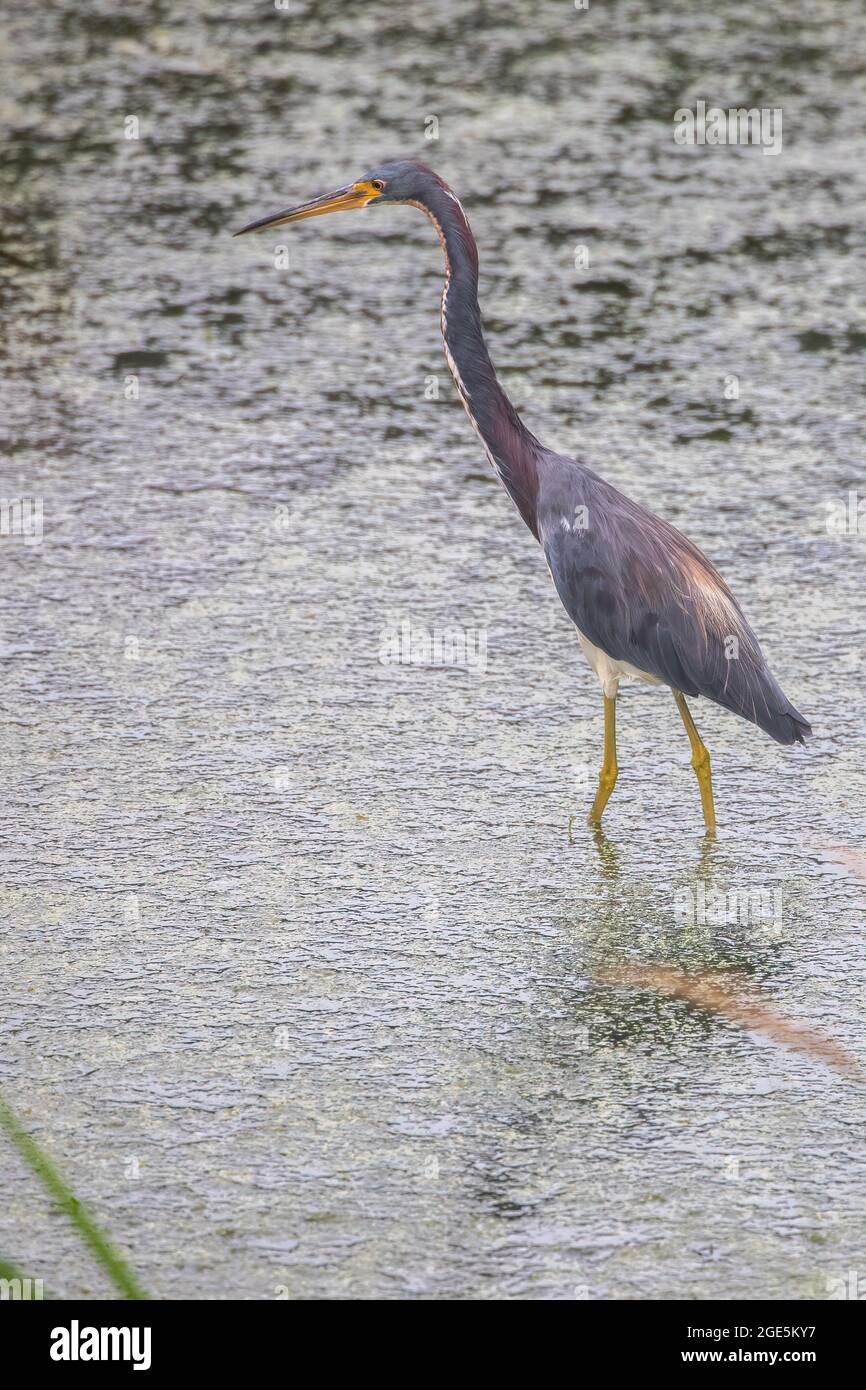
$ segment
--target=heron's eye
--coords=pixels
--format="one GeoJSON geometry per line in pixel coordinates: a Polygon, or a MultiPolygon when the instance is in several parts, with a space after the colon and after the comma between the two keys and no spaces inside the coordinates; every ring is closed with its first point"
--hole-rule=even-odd
{"type": "Polygon", "coordinates": [[[385,182],[379,179],[372,179],[371,182],[373,188],[378,192],[382,192],[385,187],[385,182]]]}

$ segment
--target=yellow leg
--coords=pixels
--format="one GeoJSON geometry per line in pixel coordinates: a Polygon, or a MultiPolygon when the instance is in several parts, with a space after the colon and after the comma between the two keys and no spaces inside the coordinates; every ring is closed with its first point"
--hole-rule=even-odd
{"type": "Polygon", "coordinates": [[[616,755],[615,717],[616,696],[610,698],[604,695],[604,753],[598,788],[589,817],[589,823],[599,825],[606,805],[616,782],[618,770],[616,755]]]}
{"type": "Polygon", "coordinates": [[[699,784],[705,825],[708,831],[715,831],[716,825],[711,773],[710,755],[697,730],[683,694],[674,690],[674,696],[691,745],[692,757],[691,761],[699,784]]]}

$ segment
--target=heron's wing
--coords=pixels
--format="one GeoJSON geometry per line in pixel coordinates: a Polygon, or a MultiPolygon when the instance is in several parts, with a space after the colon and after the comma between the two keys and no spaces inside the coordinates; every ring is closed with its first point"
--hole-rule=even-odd
{"type": "Polygon", "coordinates": [[[542,527],[541,534],[545,555],[557,592],[574,624],[589,641],[616,660],[625,662],[688,694],[698,694],[698,687],[688,670],[690,649],[682,628],[682,612],[646,586],[627,586],[617,569],[615,558],[588,533],[542,527]]]}
{"type": "Polygon", "coordinates": [[[695,545],[668,523],[639,506],[589,470],[557,457],[542,479],[538,506],[540,538],[557,592],[572,620],[584,636],[614,659],[626,662],[687,695],[704,695],[756,723],[785,743],[800,737],[795,724],[809,727],[791,706],[768,669],[756,637],[723,579],[695,545]]]}

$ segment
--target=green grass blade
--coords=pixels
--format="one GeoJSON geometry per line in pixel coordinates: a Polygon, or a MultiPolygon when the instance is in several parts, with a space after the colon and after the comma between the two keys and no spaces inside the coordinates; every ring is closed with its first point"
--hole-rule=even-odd
{"type": "Polygon", "coordinates": [[[4,1099],[0,1095],[0,1125],[17,1151],[69,1218],[97,1260],[105,1270],[118,1290],[128,1299],[141,1300],[149,1297],[139,1286],[133,1273],[96,1225],[85,1208],[65,1184],[49,1159],[23,1127],[4,1099]]]}

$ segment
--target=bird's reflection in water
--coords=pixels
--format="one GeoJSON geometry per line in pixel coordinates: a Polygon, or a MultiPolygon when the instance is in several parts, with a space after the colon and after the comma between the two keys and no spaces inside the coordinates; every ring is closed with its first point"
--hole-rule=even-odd
{"type": "MultiPolygon", "coordinates": [[[[583,921],[585,951],[584,968],[595,987],[583,1001],[592,1013],[591,1031],[607,1040],[670,1040],[672,1019],[682,1002],[691,1005],[691,1019],[706,1036],[732,1023],[748,1031],[760,1033],[787,1048],[807,1052],[841,1074],[860,1075],[857,1061],[831,1038],[781,1013],[771,995],[765,993],[754,978],[765,970],[768,955],[784,948],[752,923],[716,924],[699,911],[683,916],[675,908],[673,883],[669,880],[665,891],[671,894],[659,912],[659,885],[642,885],[631,875],[622,876],[622,850],[598,825],[589,830],[605,898],[599,910],[583,921]]],[[[678,884],[687,901],[709,901],[718,879],[719,849],[715,835],[704,835],[692,873],[678,884]]]]}
{"type": "Polygon", "coordinates": [[[700,904],[710,902],[728,887],[724,871],[727,864],[716,836],[710,831],[688,849],[688,857],[680,869],[672,863],[663,876],[636,874],[628,863],[628,847],[612,839],[601,826],[588,827],[592,851],[587,860],[596,863],[602,899],[589,927],[587,944],[595,970],[624,962],[665,965],[688,970],[735,969],[751,975],[772,943],[766,932],[757,937],[750,925],[720,923],[711,913],[701,912],[700,904]]]}
{"type": "Polygon", "coordinates": [[[569,843],[580,855],[582,901],[577,905],[573,880],[561,900],[564,920],[573,946],[564,959],[561,980],[563,996],[575,1008],[575,980],[583,983],[575,1018],[601,1046],[669,1039],[672,1025],[670,1005],[656,994],[624,987],[605,976],[624,965],[666,965],[684,969],[703,969],[736,964],[745,970],[752,968],[747,956],[737,961],[729,943],[703,921],[682,919],[676,914],[678,890],[696,900],[701,884],[708,895],[718,874],[719,842],[709,834],[689,847],[682,868],[672,863],[664,877],[650,871],[634,871],[632,841],[614,838],[600,825],[580,825],[575,821],[569,825],[569,843]]]}
{"type": "Polygon", "coordinates": [[[621,858],[619,850],[600,825],[590,828],[591,839],[598,858],[602,879],[611,884],[617,884],[621,878],[621,858]]]}
{"type": "MultiPolygon", "coordinates": [[[[622,859],[620,849],[599,824],[588,827],[591,839],[598,858],[602,878],[610,884],[620,883],[622,859]]],[[[702,838],[698,861],[695,870],[696,882],[700,881],[706,887],[711,885],[713,871],[718,861],[718,840],[713,831],[707,831],[702,838]]],[[[573,816],[569,824],[569,841],[574,845],[573,816]]]]}

